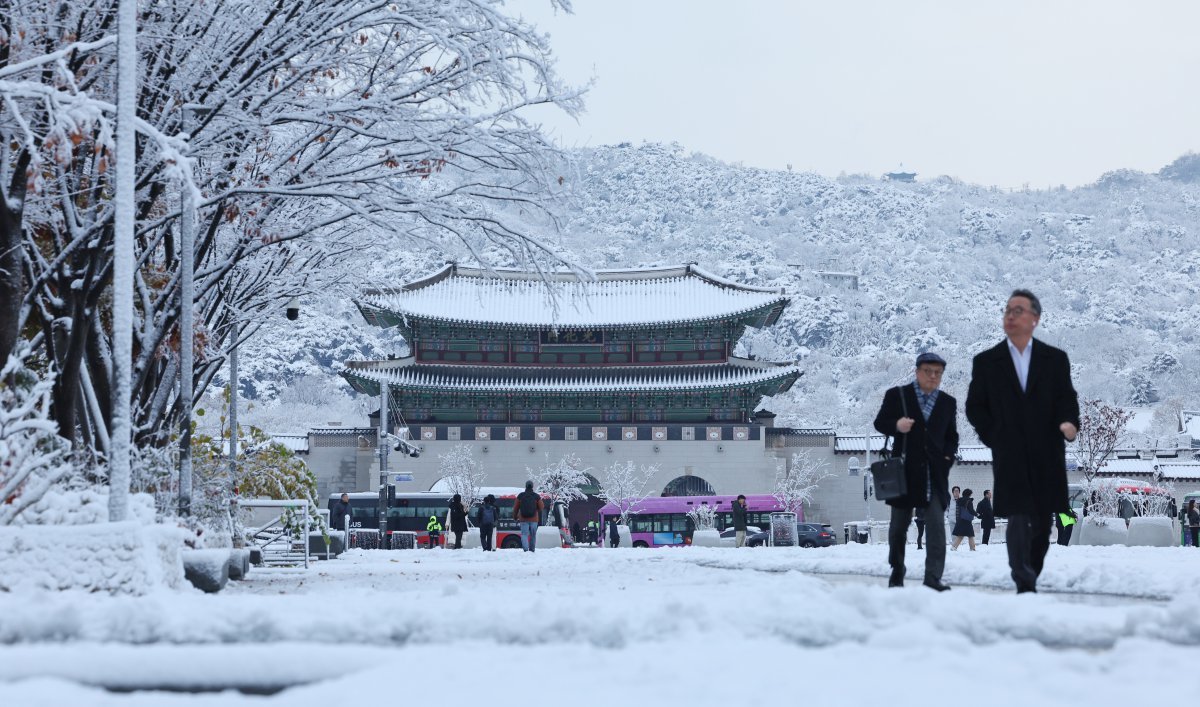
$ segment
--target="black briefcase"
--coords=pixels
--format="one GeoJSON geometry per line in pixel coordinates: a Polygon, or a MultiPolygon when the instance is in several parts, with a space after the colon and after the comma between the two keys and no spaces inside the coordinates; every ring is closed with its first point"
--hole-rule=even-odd
{"type": "Polygon", "coordinates": [[[872,463],[870,468],[874,482],[875,496],[880,500],[886,501],[901,497],[907,494],[907,485],[904,457],[900,456],[881,460],[872,463]]]}
{"type": "MultiPolygon", "coordinates": [[[[890,500],[904,496],[908,493],[905,469],[905,456],[907,440],[906,434],[900,455],[896,456],[893,442],[891,455],[871,464],[870,468],[874,483],[875,495],[877,499],[885,501],[890,500]]],[[[897,388],[904,416],[908,417],[903,388],[897,388]]],[[[881,454],[887,455],[887,439],[881,454]]]]}

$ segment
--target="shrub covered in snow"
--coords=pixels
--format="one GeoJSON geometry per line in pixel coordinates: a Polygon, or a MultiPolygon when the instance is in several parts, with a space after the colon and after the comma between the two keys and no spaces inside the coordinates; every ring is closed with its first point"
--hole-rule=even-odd
{"type": "Polygon", "coordinates": [[[25,511],[38,502],[60,476],[70,468],[69,444],[57,435],[57,424],[50,417],[52,377],[41,378],[25,366],[26,350],[22,349],[11,354],[0,373],[0,526],[11,524],[25,511]]]}

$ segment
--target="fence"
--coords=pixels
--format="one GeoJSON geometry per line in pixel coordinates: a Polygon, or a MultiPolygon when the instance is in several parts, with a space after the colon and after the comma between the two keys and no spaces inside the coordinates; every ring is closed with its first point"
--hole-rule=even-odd
{"type": "Polygon", "coordinates": [[[292,565],[302,564],[307,569],[310,561],[309,549],[309,538],[310,518],[308,501],[301,499],[290,499],[286,500],[239,500],[239,506],[245,508],[281,508],[278,516],[265,525],[253,530],[251,537],[252,546],[260,551],[263,564],[292,565]],[[297,519],[292,513],[302,512],[302,519],[297,519]],[[296,524],[296,520],[302,520],[299,528],[296,524]],[[301,531],[298,537],[297,530],[301,531]]]}

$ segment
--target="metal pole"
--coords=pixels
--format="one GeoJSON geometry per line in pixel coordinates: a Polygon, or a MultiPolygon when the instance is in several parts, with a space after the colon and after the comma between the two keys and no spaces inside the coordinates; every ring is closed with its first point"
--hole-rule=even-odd
{"type": "Polygon", "coordinates": [[[380,395],[381,402],[379,428],[379,521],[380,547],[384,549],[388,548],[387,539],[387,489],[388,467],[388,452],[389,442],[388,437],[390,417],[390,399],[388,385],[385,381],[380,383],[381,390],[380,395]]]}
{"type": "MultiPolygon", "coordinates": [[[[181,276],[180,299],[180,371],[179,396],[181,408],[179,472],[180,476],[179,495],[179,514],[185,517],[190,515],[192,494],[192,471],[191,444],[193,403],[194,333],[193,311],[194,303],[194,236],[196,224],[192,184],[182,184],[182,199],[180,261],[181,276]]],[[[190,137],[192,110],[185,105],[183,113],[183,127],[190,137]]]]}

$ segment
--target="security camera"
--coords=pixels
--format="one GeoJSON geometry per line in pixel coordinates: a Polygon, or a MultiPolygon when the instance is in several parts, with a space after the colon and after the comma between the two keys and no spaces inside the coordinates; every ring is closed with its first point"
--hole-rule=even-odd
{"type": "Polygon", "coordinates": [[[293,297],[288,302],[286,308],[286,315],[288,320],[293,321],[298,320],[300,305],[298,297],[293,297]]]}

